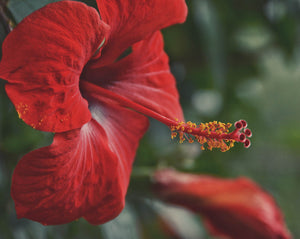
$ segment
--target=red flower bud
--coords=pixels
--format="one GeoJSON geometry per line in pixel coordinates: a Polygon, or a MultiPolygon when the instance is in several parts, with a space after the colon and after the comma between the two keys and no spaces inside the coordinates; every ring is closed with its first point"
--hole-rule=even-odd
{"type": "Polygon", "coordinates": [[[231,179],[221,179],[208,176],[196,175],[182,173],[167,169],[156,172],[154,176],[154,190],[159,198],[169,203],[185,207],[190,210],[203,216],[204,221],[210,232],[215,235],[230,239],[289,239],[291,237],[284,223],[282,213],[271,196],[250,180],[245,178],[231,179]]]}

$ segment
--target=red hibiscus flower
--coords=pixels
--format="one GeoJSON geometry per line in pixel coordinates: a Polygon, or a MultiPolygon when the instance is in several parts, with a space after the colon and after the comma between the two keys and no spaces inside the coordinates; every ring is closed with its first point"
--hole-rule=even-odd
{"type": "Polygon", "coordinates": [[[148,115],[168,125],[173,132],[172,138],[179,134],[180,142],[187,138],[190,142],[194,140],[187,134],[192,134],[197,141],[211,149],[215,147],[225,151],[232,147],[235,141],[243,142],[246,148],[251,145],[246,136],[251,136],[251,131],[247,129],[245,121],[238,121],[233,132],[227,132],[230,125],[217,122],[198,125],[184,121],[174,78],[170,72],[167,56],[163,49],[163,39],[159,30],[172,24],[183,22],[186,18],[187,10],[184,0],[112,0],[108,1],[97,0],[100,16],[96,10],[80,2],[62,1],[50,4],[28,16],[8,35],[3,44],[3,55],[0,65],[0,77],[6,80],[6,92],[15,106],[20,118],[35,129],[56,133],[51,145],[31,152],[24,156],[17,165],[13,175],[11,194],[14,200],[18,218],[25,217],[46,224],[61,224],[83,217],[93,224],[103,223],[116,217],[123,208],[131,170],[138,143],[148,127],[148,115]],[[131,53],[120,59],[122,53],[131,47],[131,53]]]}
{"type": "Polygon", "coordinates": [[[46,224],[61,224],[83,217],[93,224],[100,224],[112,219],[119,214],[123,207],[132,164],[139,141],[148,127],[148,121],[145,116],[136,112],[134,106],[123,106],[122,99],[138,104],[166,117],[178,117],[183,118],[174,79],[169,70],[168,58],[163,49],[163,42],[161,34],[158,30],[169,25],[185,21],[187,10],[184,0],[118,1],[119,0],[106,1],[98,0],[98,4],[101,14],[101,18],[96,10],[80,2],[64,1],[50,4],[28,16],[8,35],[3,45],[3,56],[0,67],[0,77],[7,80],[6,89],[7,93],[17,110],[19,115],[26,123],[39,130],[56,132],[52,145],[34,151],[24,156],[18,164],[13,174],[12,193],[18,217],[25,217],[46,224]],[[117,62],[117,58],[131,45],[133,53],[117,62]]]}
{"type": "Polygon", "coordinates": [[[211,233],[222,238],[235,239],[287,239],[291,238],[289,233],[284,224],[283,217],[273,198],[253,182],[245,178],[233,179],[220,179],[203,175],[195,175],[176,172],[175,170],[165,169],[156,172],[154,176],[154,188],[156,193],[159,197],[167,202],[185,207],[203,216],[204,221],[211,233]]]}

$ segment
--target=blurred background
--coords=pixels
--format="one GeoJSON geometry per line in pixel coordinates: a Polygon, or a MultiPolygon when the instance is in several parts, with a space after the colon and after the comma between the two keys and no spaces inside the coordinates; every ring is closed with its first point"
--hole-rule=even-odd
{"type": "MultiPolygon", "coordinates": [[[[141,142],[137,154],[128,195],[126,208],[118,218],[104,225],[92,226],[82,219],[66,225],[46,227],[26,219],[17,220],[10,192],[11,175],[15,166],[20,158],[29,151],[51,143],[53,135],[34,130],[21,121],[4,91],[4,81],[0,79],[0,239],[102,238],[107,239],[172,238],[165,224],[173,225],[183,238],[194,238],[196,234],[203,238],[211,239],[204,228],[200,218],[184,210],[172,207],[157,201],[151,196],[145,175],[155,169],[170,166],[182,171],[206,174],[227,178],[242,176],[250,177],[273,195],[284,213],[287,225],[295,238],[300,238],[300,210],[298,206],[300,199],[300,58],[300,0],[248,0],[244,1],[232,0],[187,0],[189,8],[189,15],[186,23],[163,30],[166,51],[170,57],[171,69],[177,80],[186,119],[197,123],[215,120],[226,122],[234,122],[240,119],[246,119],[253,134],[252,145],[248,150],[237,144],[230,152],[223,153],[216,151],[201,151],[198,144],[180,144],[175,140],[171,141],[169,129],[160,123],[153,120],[149,130],[141,142]]],[[[1,10],[17,23],[33,11],[52,1],[48,0],[1,0],[1,10]]],[[[0,25],[0,36],[1,44],[7,33],[3,20],[0,25]]],[[[85,1],[88,5],[96,6],[94,1],[85,1]]]]}

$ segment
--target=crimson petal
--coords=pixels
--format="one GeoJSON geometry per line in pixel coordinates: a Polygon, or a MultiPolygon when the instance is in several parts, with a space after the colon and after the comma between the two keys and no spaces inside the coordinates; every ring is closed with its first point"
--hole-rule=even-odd
{"type": "Polygon", "coordinates": [[[101,102],[101,106],[96,102],[92,102],[91,109],[94,118],[80,129],[73,130],[68,132],[56,134],[52,145],[31,152],[23,157],[17,165],[13,175],[12,193],[18,217],[25,217],[49,225],[68,223],[80,217],[85,217],[91,224],[99,224],[107,222],[117,216],[123,209],[126,191],[128,186],[131,169],[138,143],[148,126],[148,120],[143,116],[131,110],[122,107],[101,102]]]}
{"type": "Polygon", "coordinates": [[[274,238],[287,239],[292,238],[285,226],[282,215],[273,198],[252,181],[245,178],[241,178],[233,180],[229,179],[220,179],[203,175],[195,175],[177,172],[173,170],[166,170],[157,171],[154,176],[155,184],[155,191],[160,198],[170,203],[182,206],[202,215],[206,223],[212,234],[225,238],[232,239],[240,238],[247,239],[263,239],[274,238]]]}
{"type": "Polygon", "coordinates": [[[82,75],[82,80],[91,82],[111,91],[147,108],[166,117],[170,118],[174,120],[174,118],[183,119],[183,113],[179,101],[179,97],[174,77],[170,72],[168,55],[163,51],[163,38],[161,33],[157,31],[150,37],[133,45],[131,54],[124,58],[110,65],[93,69],[88,64],[85,71],[82,75]]]}
{"type": "Polygon", "coordinates": [[[72,129],[79,128],[85,123],[89,121],[91,117],[86,100],[82,98],[79,89],[79,77],[84,66],[95,52],[107,34],[108,30],[108,26],[101,21],[99,15],[96,10],[82,3],[69,1],[62,1],[50,4],[33,13],[27,17],[8,35],[3,44],[3,55],[0,66],[0,77],[8,81],[6,88],[7,94],[14,104],[19,115],[26,123],[37,129],[46,131],[59,132],[63,132],[72,129]]]}
{"type": "Polygon", "coordinates": [[[103,52],[103,56],[99,63],[111,64],[122,52],[133,44],[148,37],[156,31],[171,25],[184,22],[187,15],[187,7],[184,0],[108,0],[97,0],[98,6],[102,20],[112,27],[111,35],[103,52]]]}

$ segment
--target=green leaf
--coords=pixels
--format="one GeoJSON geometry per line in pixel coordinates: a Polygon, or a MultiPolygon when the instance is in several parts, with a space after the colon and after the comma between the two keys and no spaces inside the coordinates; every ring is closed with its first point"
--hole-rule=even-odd
{"type": "MultiPolygon", "coordinates": [[[[12,14],[16,23],[18,23],[23,20],[23,19],[34,11],[50,3],[61,1],[59,0],[9,0],[8,4],[7,6],[10,11],[12,14]]],[[[87,4],[96,8],[97,8],[97,5],[95,0],[83,0],[79,2],[83,2],[87,4]]]]}
{"type": "MultiPolygon", "coordinates": [[[[6,36],[5,30],[2,24],[0,24],[0,43],[2,46],[2,43],[4,40],[6,36]]],[[[2,55],[2,47],[0,47],[0,58],[2,55]]]]}
{"type": "Polygon", "coordinates": [[[16,23],[18,23],[24,18],[34,11],[50,3],[60,1],[58,0],[10,0],[7,5],[8,8],[12,14],[16,23]]]}
{"type": "Polygon", "coordinates": [[[0,42],[2,43],[4,39],[6,36],[5,30],[2,24],[0,24],[0,42]]]}

